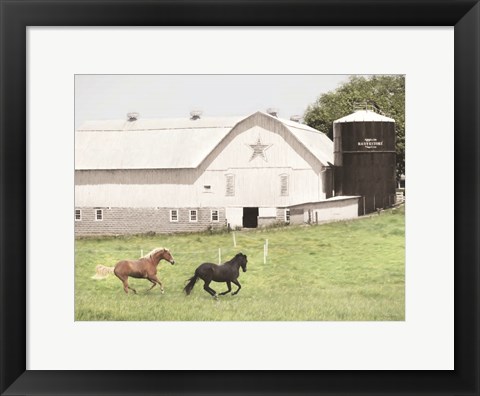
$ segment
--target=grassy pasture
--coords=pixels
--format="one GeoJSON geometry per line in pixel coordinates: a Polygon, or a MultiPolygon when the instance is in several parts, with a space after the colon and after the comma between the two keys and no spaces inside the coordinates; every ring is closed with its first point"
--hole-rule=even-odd
{"type": "MultiPolygon", "coordinates": [[[[81,321],[143,321],[206,321],[229,320],[280,321],[284,320],[305,321],[395,321],[404,320],[405,302],[405,261],[404,212],[402,207],[365,218],[328,224],[235,232],[237,248],[233,247],[232,234],[190,234],[77,239],[75,246],[75,319],[81,321]],[[164,285],[166,294],[161,295],[159,286],[147,292],[151,282],[130,278],[130,284],[137,289],[138,295],[124,293],[121,282],[113,275],[101,280],[92,279],[97,264],[112,266],[119,260],[125,258],[138,258],[142,249],[145,253],[160,245],[171,250],[177,264],[173,266],[161,260],[158,276],[164,285]],[[237,296],[225,295],[215,300],[203,290],[203,281],[198,281],[190,296],[185,296],[182,291],[186,279],[190,278],[199,264],[207,261],[218,263],[218,247],[222,252],[222,262],[240,251],[248,255],[248,271],[239,275],[242,289],[237,296]],[[267,263],[263,264],[263,245],[266,238],[269,242],[267,263]]],[[[218,292],[226,290],[226,284],[212,283],[211,287],[218,292]]]]}

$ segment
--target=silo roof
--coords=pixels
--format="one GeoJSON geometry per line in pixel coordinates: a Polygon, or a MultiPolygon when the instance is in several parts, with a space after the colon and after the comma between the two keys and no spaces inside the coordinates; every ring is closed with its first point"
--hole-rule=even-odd
{"type": "Polygon", "coordinates": [[[371,110],[358,110],[353,113],[341,118],[333,122],[335,123],[358,122],[395,122],[395,120],[377,113],[371,110]]]}

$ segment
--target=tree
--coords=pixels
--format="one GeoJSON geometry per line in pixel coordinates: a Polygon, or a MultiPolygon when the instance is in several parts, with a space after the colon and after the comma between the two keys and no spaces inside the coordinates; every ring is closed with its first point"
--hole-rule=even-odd
{"type": "Polygon", "coordinates": [[[333,140],[333,121],[352,113],[356,103],[370,103],[377,107],[387,116],[395,119],[396,137],[396,145],[397,179],[405,172],[405,77],[401,75],[385,75],[379,76],[375,75],[367,78],[354,76],[335,90],[321,95],[314,104],[309,105],[304,115],[304,120],[306,124],[325,133],[333,140]]]}

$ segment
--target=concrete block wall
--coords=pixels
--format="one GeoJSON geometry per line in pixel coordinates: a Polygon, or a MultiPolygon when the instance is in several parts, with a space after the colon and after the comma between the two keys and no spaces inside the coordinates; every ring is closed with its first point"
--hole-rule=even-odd
{"type": "Polygon", "coordinates": [[[276,222],[279,223],[285,223],[285,208],[277,208],[276,218],[276,222]]]}
{"type": "Polygon", "coordinates": [[[258,227],[263,227],[277,223],[276,222],[276,217],[258,217],[258,227]]]}
{"type": "Polygon", "coordinates": [[[276,224],[284,224],[286,223],[285,216],[285,208],[276,208],[275,212],[275,216],[267,216],[263,217],[259,216],[258,219],[258,227],[261,227],[276,224]]]}
{"type": "Polygon", "coordinates": [[[191,232],[205,231],[210,228],[215,229],[225,227],[225,208],[120,208],[116,207],[106,208],[75,207],[81,210],[81,221],[75,221],[75,236],[100,235],[114,235],[139,234],[151,232],[160,233],[191,232]],[[178,210],[178,221],[174,222],[170,221],[170,209],[178,210]],[[95,209],[103,209],[103,220],[99,221],[95,219],[95,209]],[[190,221],[189,210],[197,210],[197,222],[190,221]],[[219,218],[218,222],[211,220],[211,210],[218,210],[219,218]]]}
{"type": "Polygon", "coordinates": [[[291,209],[290,210],[290,224],[296,224],[296,225],[305,223],[305,218],[304,209],[302,208],[293,208],[291,209]]]}

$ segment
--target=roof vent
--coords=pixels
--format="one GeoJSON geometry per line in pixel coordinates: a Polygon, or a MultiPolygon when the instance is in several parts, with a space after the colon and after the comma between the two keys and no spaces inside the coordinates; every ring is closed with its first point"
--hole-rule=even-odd
{"type": "Polygon", "coordinates": [[[302,116],[300,115],[292,115],[290,118],[290,120],[295,122],[300,123],[301,119],[302,121],[302,116]]]}
{"type": "Polygon", "coordinates": [[[192,110],[190,113],[191,118],[189,119],[194,120],[200,119],[201,116],[203,112],[200,110],[192,110]]]}
{"type": "Polygon", "coordinates": [[[278,111],[278,109],[274,108],[269,108],[265,111],[270,115],[276,117],[277,117],[278,111]]]}
{"type": "Polygon", "coordinates": [[[139,113],[135,112],[129,112],[131,113],[127,113],[127,120],[131,122],[136,121],[139,117],[139,113]]]}

